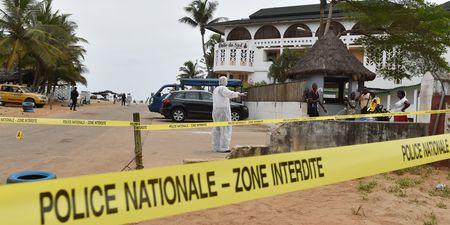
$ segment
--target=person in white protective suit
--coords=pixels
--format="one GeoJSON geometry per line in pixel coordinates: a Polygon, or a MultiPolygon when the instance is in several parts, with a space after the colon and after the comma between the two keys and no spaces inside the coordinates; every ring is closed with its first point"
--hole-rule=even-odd
{"type": "MultiPolygon", "coordinates": [[[[231,121],[231,112],[230,99],[237,98],[241,96],[245,96],[247,94],[232,91],[227,88],[228,79],[223,76],[219,78],[219,87],[215,88],[213,94],[213,109],[212,116],[214,122],[218,122],[231,121]]],[[[227,126],[225,127],[214,127],[212,133],[213,151],[218,152],[230,152],[230,144],[232,132],[232,126],[227,126]]]]}

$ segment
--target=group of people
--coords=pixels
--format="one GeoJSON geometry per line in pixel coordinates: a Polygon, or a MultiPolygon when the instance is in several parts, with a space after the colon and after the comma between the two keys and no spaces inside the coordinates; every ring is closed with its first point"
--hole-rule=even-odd
{"type": "Polygon", "coordinates": [[[131,102],[132,102],[132,98],[131,93],[126,94],[124,93],[119,95],[115,94],[114,94],[113,98],[113,102],[114,104],[119,101],[120,101],[122,106],[130,106],[131,102]]]}
{"type": "MultiPolygon", "coordinates": [[[[364,88],[358,97],[355,92],[351,93],[348,98],[344,98],[345,106],[344,110],[339,113],[344,112],[347,114],[357,114],[359,108],[360,115],[361,114],[377,113],[388,112],[383,109],[383,105],[381,104],[381,100],[374,92],[370,92],[367,88],[364,88]]],[[[319,117],[319,112],[318,105],[322,108],[325,113],[328,113],[324,106],[318,89],[318,85],[315,83],[311,85],[311,89],[307,90],[305,94],[305,98],[307,103],[307,114],[311,117],[319,117]]],[[[394,104],[395,108],[391,110],[394,112],[405,112],[406,109],[409,108],[410,104],[406,97],[406,94],[404,90],[399,90],[397,93],[398,101],[394,104]]],[[[406,122],[409,120],[405,114],[401,116],[394,116],[394,122],[406,122]]]]}

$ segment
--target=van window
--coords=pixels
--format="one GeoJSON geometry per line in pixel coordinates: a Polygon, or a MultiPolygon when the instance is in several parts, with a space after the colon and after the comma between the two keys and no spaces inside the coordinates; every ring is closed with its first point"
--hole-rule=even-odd
{"type": "Polygon", "coordinates": [[[201,94],[202,100],[207,101],[212,101],[212,94],[210,93],[202,92],[201,94]]]}
{"type": "Polygon", "coordinates": [[[178,93],[177,92],[173,98],[176,99],[185,99],[185,93],[181,92],[178,93]]]}
{"type": "Polygon", "coordinates": [[[199,92],[186,92],[185,99],[192,100],[200,100],[200,97],[199,92]]]}

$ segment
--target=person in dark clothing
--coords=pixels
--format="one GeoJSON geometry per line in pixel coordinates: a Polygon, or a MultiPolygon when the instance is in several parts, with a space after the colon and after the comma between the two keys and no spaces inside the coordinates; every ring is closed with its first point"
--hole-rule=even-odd
{"type": "Polygon", "coordinates": [[[305,98],[307,102],[308,107],[307,108],[307,113],[309,116],[310,117],[318,117],[319,115],[318,107],[317,104],[318,104],[321,106],[325,113],[327,113],[327,111],[320,100],[320,97],[318,91],[318,87],[316,83],[312,83],[312,88],[306,92],[306,94],[305,98]]]}
{"type": "Polygon", "coordinates": [[[77,99],[79,95],[78,90],[77,92],[77,87],[74,87],[74,88],[71,93],[70,96],[71,101],[70,110],[76,111],[77,99]]]}
{"type": "Polygon", "coordinates": [[[121,96],[121,105],[124,106],[126,105],[126,95],[123,93],[121,96]]]}

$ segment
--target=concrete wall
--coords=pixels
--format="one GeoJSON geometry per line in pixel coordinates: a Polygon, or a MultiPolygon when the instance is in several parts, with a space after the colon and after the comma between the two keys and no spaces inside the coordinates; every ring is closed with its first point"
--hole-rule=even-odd
{"type": "Polygon", "coordinates": [[[307,107],[306,103],[298,102],[245,102],[244,104],[248,107],[249,111],[249,119],[262,119],[281,118],[285,118],[300,117],[307,116],[307,107]]]}
{"type": "Polygon", "coordinates": [[[270,139],[271,147],[274,153],[324,148],[378,142],[418,137],[428,136],[428,124],[422,123],[401,123],[379,122],[365,122],[343,121],[315,121],[313,122],[298,122],[283,124],[278,127],[273,129],[270,139]]]}

